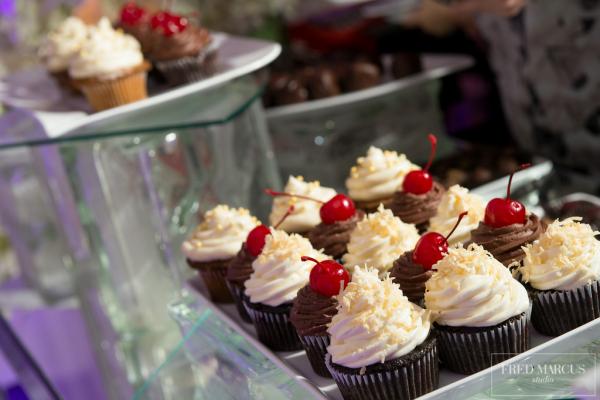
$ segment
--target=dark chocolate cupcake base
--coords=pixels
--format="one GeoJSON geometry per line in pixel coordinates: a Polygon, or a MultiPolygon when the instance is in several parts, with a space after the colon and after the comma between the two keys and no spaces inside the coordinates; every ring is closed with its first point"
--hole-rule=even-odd
{"type": "Polygon", "coordinates": [[[437,388],[439,380],[439,368],[437,343],[435,334],[431,334],[424,342],[408,354],[402,357],[382,363],[373,364],[363,368],[349,368],[333,363],[329,354],[326,357],[326,365],[339,388],[344,400],[378,400],[395,399],[404,400],[413,399],[432,391],[437,388]]]}
{"type": "Polygon", "coordinates": [[[306,352],[309,361],[314,372],[319,375],[326,378],[331,378],[331,375],[325,364],[325,358],[327,354],[327,348],[330,343],[330,335],[314,335],[312,336],[300,336],[300,340],[306,352]]]}
{"type": "Polygon", "coordinates": [[[252,323],[251,319],[247,312],[242,299],[244,291],[244,287],[230,281],[226,279],[226,284],[229,289],[237,310],[242,320],[248,323],[252,323]]]}
{"type": "Polygon", "coordinates": [[[231,260],[231,259],[202,262],[187,259],[188,265],[192,268],[198,271],[208,291],[210,299],[214,302],[219,303],[229,303],[233,302],[231,294],[227,286],[225,277],[226,277],[228,266],[231,260]]]}
{"type": "Polygon", "coordinates": [[[472,374],[512,357],[529,349],[529,331],[526,313],[522,313],[499,324],[488,327],[454,327],[435,324],[440,348],[440,359],[443,366],[455,372],[463,374],[472,374]]]}
{"type": "Polygon", "coordinates": [[[569,291],[547,290],[537,290],[528,285],[526,287],[533,302],[531,321],[533,326],[539,333],[550,336],[559,336],[584,324],[600,317],[600,284],[597,280],[590,284],[569,291]]]}
{"type": "Polygon", "coordinates": [[[255,327],[258,338],[263,344],[272,350],[277,351],[294,351],[303,349],[302,344],[293,325],[291,324],[289,316],[292,307],[292,303],[283,304],[275,307],[257,303],[252,303],[249,298],[244,294],[242,300],[246,310],[255,327]]]}
{"type": "Polygon", "coordinates": [[[216,65],[217,54],[216,50],[211,50],[207,51],[203,51],[196,56],[190,56],[168,61],[155,61],[156,67],[171,85],[181,85],[202,80],[213,75],[217,70],[217,63],[216,65]]]}

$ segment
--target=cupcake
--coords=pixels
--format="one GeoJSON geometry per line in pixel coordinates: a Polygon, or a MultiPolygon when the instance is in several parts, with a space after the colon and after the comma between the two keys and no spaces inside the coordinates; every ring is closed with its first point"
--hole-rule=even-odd
{"type": "Polygon", "coordinates": [[[466,249],[458,247],[450,248],[447,255],[434,265],[435,272],[426,283],[425,304],[434,317],[442,364],[452,371],[463,374],[472,374],[527,350],[529,346],[529,333],[526,313],[529,308],[529,300],[525,287],[512,277],[511,272],[480,246],[472,244],[466,249]]]}
{"type": "Polygon", "coordinates": [[[443,194],[435,214],[429,221],[429,232],[447,232],[451,230],[456,221],[456,218],[463,212],[468,211],[468,213],[454,232],[452,236],[447,241],[451,245],[468,242],[471,238],[471,231],[475,230],[484,218],[485,210],[485,202],[480,196],[470,193],[469,190],[458,185],[453,185],[443,194]]]}
{"type": "Polygon", "coordinates": [[[510,189],[514,172],[509,179],[506,199],[495,198],[488,202],[485,210],[484,219],[475,230],[471,232],[471,241],[482,246],[507,267],[518,266],[525,256],[522,247],[535,241],[545,229],[543,224],[535,214],[526,212],[525,206],[518,201],[510,199],[510,189]]]}
{"type": "Polygon", "coordinates": [[[231,208],[225,205],[220,205],[204,213],[202,222],[182,245],[182,251],[185,256],[190,267],[198,270],[208,290],[211,300],[218,302],[231,302],[232,300],[229,290],[226,285],[225,278],[229,266],[250,231],[258,224],[258,220],[245,209],[241,208],[231,208]]]}
{"type": "Polygon", "coordinates": [[[358,208],[368,212],[376,211],[380,203],[387,207],[392,202],[393,195],[397,188],[402,185],[405,175],[409,172],[419,168],[408,160],[404,154],[399,154],[393,151],[384,151],[375,147],[370,147],[366,156],[358,158],[357,165],[351,168],[350,176],[346,180],[346,185],[350,198],[352,198],[358,208]]]}
{"type": "Polygon", "coordinates": [[[40,46],[38,52],[41,61],[47,70],[63,88],[71,90],[76,88],[71,83],[68,72],[70,60],[78,53],[87,39],[88,31],[88,26],[81,20],[75,17],[69,17],[45,37],[40,46]]]}
{"type": "Polygon", "coordinates": [[[117,26],[123,30],[126,33],[134,37],[140,43],[143,54],[148,54],[152,44],[152,31],[150,23],[150,16],[146,10],[141,6],[137,5],[135,1],[127,1],[121,9],[119,20],[117,26]]]}
{"type": "Polygon", "coordinates": [[[394,263],[389,275],[395,282],[399,284],[400,288],[410,301],[421,306],[423,305],[423,301],[425,290],[425,284],[433,274],[432,267],[447,254],[449,246],[449,240],[457,229],[461,222],[468,213],[463,211],[455,220],[455,224],[450,231],[445,237],[436,232],[429,232],[422,236],[416,244],[413,250],[408,251],[400,256],[394,263]]]}
{"type": "Polygon", "coordinates": [[[298,233],[305,236],[311,229],[321,223],[320,210],[322,203],[326,202],[334,197],[336,193],[334,189],[320,186],[319,181],[305,182],[302,176],[290,176],[282,193],[271,192],[275,197],[273,201],[271,212],[269,218],[271,225],[275,225],[287,213],[290,206],[294,206],[293,212],[280,224],[279,229],[289,233],[298,233]]]}
{"type": "Polygon", "coordinates": [[[87,39],[79,51],[71,60],[69,66],[69,74],[75,86],[82,91],[93,108],[97,111],[115,107],[143,99],[147,97],[146,78],[149,65],[143,58],[139,44],[133,37],[118,30],[113,29],[108,19],[103,18],[96,27],[90,27],[87,39]]]}
{"type": "Polygon", "coordinates": [[[417,169],[409,172],[405,177],[401,186],[397,188],[389,205],[392,212],[404,222],[416,225],[420,232],[424,231],[427,227],[429,219],[435,215],[438,206],[445,191],[444,187],[439,183],[433,180],[428,171],[434,158],[437,145],[437,140],[435,136],[430,134],[428,138],[431,144],[431,152],[429,160],[426,166],[423,170],[417,169]]]}
{"type": "Polygon", "coordinates": [[[207,29],[192,24],[187,18],[164,11],[160,11],[152,16],[150,24],[152,30],[151,41],[148,46],[149,58],[172,86],[201,80],[213,74],[215,69],[216,50],[213,45],[213,37],[207,29]]]}
{"type": "Polygon", "coordinates": [[[398,286],[387,276],[382,282],[378,276],[378,270],[358,267],[355,271],[350,284],[338,297],[338,313],[334,316],[328,329],[331,336],[331,343],[327,350],[326,364],[344,399],[362,400],[373,399],[413,399],[434,390],[438,384],[439,374],[437,345],[435,335],[432,331],[429,312],[408,301],[398,286]]]}
{"type": "Polygon", "coordinates": [[[325,358],[330,341],[327,328],[337,311],[337,301],[335,296],[348,285],[350,280],[348,272],[337,262],[330,260],[326,260],[315,264],[310,273],[310,283],[302,288],[298,293],[292,307],[290,321],[295,328],[304,348],[313,369],[318,375],[325,377],[332,377],[325,365],[325,358]]]}
{"type": "Polygon", "coordinates": [[[527,284],[533,304],[531,317],[534,328],[540,333],[551,336],[559,336],[600,316],[600,241],[596,238],[600,232],[594,232],[589,225],[581,223],[581,217],[573,217],[561,221],[557,220],[550,224],[545,232],[533,243],[526,246],[524,250],[526,254],[521,270],[521,280],[527,284]]]}
{"type": "Polygon", "coordinates": [[[322,252],[315,250],[307,239],[297,234],[289,234],[280,230],[274,230],[266,238],[264,247],[261,253],[252,264],[253,272],[250,277],[245,283],[244,304],[256,329],[259,340],[269,348],[276,351],[290,351],[303,349],[294,327],[290,322],[290,312],[298,291],[308,283],[310,272],[314,263],[310,261],[303,261],[301,257],[306,256],[320,261],[327,258],[322,252]]]}
{"type": "Polygon", "coordinates": [[[244,284],[250,277],[253,271],[252,264],[256,258],[248,249],[246,241],[244,242],[238,252],[228,265],[226,276],[226,284],[236,305],[236,307],[241,318],[246,322],[251,323],[251,320],[244,306],[242,301],[244,289],[244,284]]]}
{"type": "Polygon", "coordinates": [[[393,215],[391,211],[380,206],[377,212],[367,215],[362,221],[358,222],[355,228],[350,235],[350,240],[347,246],[348,252],[342,259],[345,266],[351,271],[356,266],[368,265],[377,269],[383,278],[391,267],[397,258],[408,250],[412,250],[419,239],[419,235],[414,225],[404,223],[398,218],[393,215]]]}

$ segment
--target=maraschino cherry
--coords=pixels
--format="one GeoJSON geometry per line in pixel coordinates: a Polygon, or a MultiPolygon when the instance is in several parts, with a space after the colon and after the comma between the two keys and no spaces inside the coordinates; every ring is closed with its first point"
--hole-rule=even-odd
{"type": "MultiPolygon", "coordinates": [[[[270,228],[264,225],[265,224],[260,224],[251,230],[248,234],[246,241],[246,246],[247,250],[252,256],[257,257],[262,251],[265,245],[266,237],[271,234],[270,228]]],[[[284,215],[277,223],[274,227],[276,230],[286,218],[293,213],[294,209],[293,205],[288,208],[288,209],[284,215]]]]}
{"type": "Polygon", "coordinates": [[[146,11],[143,7],[139,6],[133,1],[130,1],[122,7],[120,17],[120,22],[126,25],[133,26],[141,23],[143,19],[146,15],[146,11]]]}
{"type": "Polygon", "coordinates": [[[265,192],[273,197],[282,196],[295,197],[316,202],[322,204],[320,211],[320,216],[323,223],[328,224],[332,224],[339,221],[344,221],[354,216],[356,211],[354,203],[350,198],[342,194],[338,194],[326,202],[306,196],[282,192],[277,192],[270,189],[266,189],[265,192]]]}
{"type": "Polygon", "coordinates": [[[419,239],[414,248],[412,258],[414,262],[420,265],[426,270],[430,270],[432,266],[442,259],[444,254],[448,253],[448,239],[455,231],[464,217],[469,213],[467,212],[463,212],[459,216],[455,225],[448,235],[444,237],[440,234],[436,232],[430,232],[425,234],[419,239]]]}
{"type": "Polygon", "coordinates": [[[181,32],[185,30],[187,26],[188,22],[186,18],[181,16],[170,13],[166,11],[160,11],[153,15],[150,21],[151,26],[153,30],[160,30],[164,36],[168,37],[181,32]]]}
{"type": "Polygon", "coordinates": [[[430,141],[431,145],[430,157],[424,169],[411,171],[406,175],[402,185],[402,190],[405,192],[419,195],[429,192],[433,185],[433,179],[428,171],[432,163],[435,156],[437,145],[437,138],[432,134],[428,134],[428,140],[430,141]]]}
{"type": "MultiPolygon", "coordinates": [[[[510,176],[507,188],[507,195],[505,199],[495,198],[489,201],[486,207],[485,214],[484,223],[489,226],[496,228],[498,228],[514,224],[524,224],[526,221],[526,209],[524,205],[518,201],[510,199],[510,194],[513,177],[515,172],[513,172],[510,176]]],[[[524,164],[518,169],[521,170],[527,168],[531,165],[529,164],[524,164]]]]}
{"type": "Polygon", "coordinates": [[[347,286],[350,280],[350,277],[346,269],[340,264],[333,260],[325,260],[320,262],[313,258],[305,256],[301,256],[301,261],[311,261],[315,263],[315,266],[311,269],[309,280],[311,289],[316,292],[324,296],[331,297],[336,295],[347,286]]]}

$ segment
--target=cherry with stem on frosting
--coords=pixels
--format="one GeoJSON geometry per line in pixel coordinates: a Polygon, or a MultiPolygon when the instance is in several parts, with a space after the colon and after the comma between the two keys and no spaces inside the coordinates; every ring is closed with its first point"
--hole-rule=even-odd
{"type": "Polygon", "coordinates": [[[469,213],[465,211],[459,215],[456,223],[453,228],[445,237],[436,232],[430,232],[425,234],[419,239],[414,248],[412,258],[414,262],[420,265],[426,270],[430,270],[434,264],[441,260],[448,251],[448,239],[455,231],[464,217],[469,213]]]}
{"type": "MultiPolygon", "coordinates": [[[[264,247],[266,240],[266,236],[271,234],[270,228],[264,225],[265,224],[260,224],[251,230],[248,234],[246,241],[246,246],[247,250],[252,256],[257,257],[262,251],[264,247]]],[[[286,218],[293,213],[294,209],[293,205],[288,208],[288,209],[284,215],[277,223],[274,227],[276,230],[286,218]]]]}
{"type": "Polygon", "coordinates": [[[402,190],[405,192],[418,195],[428,193],[433,186],[433,179],[428,172],[436,153],[437,143],[437,139],[435,135],[429,133],[428,138],[431,145],[430,157],[424,169],[422,170],[415,170],[411,171],[406,175],[402,185],[402,190]]]}
{"type": "Polygon", "coordinates": [[[129,1],[122,7],[120,17],[120,22],[123,24],[133,26],[139,24],[146,15],[146,11],[143,7],[139,6],[133,1],[129,1]]]}
{"type": "Polygon", "coordinates": [[[324,260],[320,262],[313,258],[305,256],[301,256],[301,261],[313,261],[315,264],[310,273],[309,282],[311,289],[317,293],[327,297],[331,297],[337,295],[341,290],[346,288],[350,280],[350,277],[346,269],[340,264],[333,260],[324,260]]]}
{"type": "Polygon", "coordinates": [[[332,198],[326,202],[312,198],[307,196],[291,194],[291,193],[273,191],[272,189],[265,189],[265,193],[274,197],[280,196],[295,197],[302,199],[316,202],[321,204],[320,215],[322,222],[329,225],[339,221],[344,221],[354,216],[356,212],[356,209],[353,201],[348,197],[342,194],[337,194],[332,198]]]}
{"type": "MultiPolygon", "coordinates": [[[[494,228],[498,228],[515,224],[524,224],[526,221],[526,207],[520,202],[510,198],[510,194],[513,177],[516,171],[510,174],[507,190],[507,194],[505,199],[495,198],[489,201],[486,207],[484,222],[485,224],[494,228]]],[[[528,168],[531,164],[524,164],[520,166],[519,171],[528,168]]]]}

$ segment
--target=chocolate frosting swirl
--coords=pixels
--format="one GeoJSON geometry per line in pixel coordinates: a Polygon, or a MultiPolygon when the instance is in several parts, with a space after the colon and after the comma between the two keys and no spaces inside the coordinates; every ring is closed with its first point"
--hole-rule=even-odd
{"type": "Polygon", "coordinates": [[[312,290],[308,284],[299,290],[296,298],[293,304],[290,316],[290,320],[296,329],[299,336],[323,336],[327,335],[327,328],[333,317],[337,312],[337,301],[335,297],[330,297],[324,296],[312,290]]]}
{"type": "Polygon", "coordinates": [[[418,304],[424,297],[426,283],[432,275],[433,271],[424,269],[421,265],[414,262],[413,259],[413,251],[407,251],[394,262],[393,267],[390,272],[390,276],[394,281],[394,282],[399,284],[404,295],[412,302],[418,304]]]}
{"type": "Polygon", "coordinates": [[[152,41],[148,40],[147,49],[149,53],[149,58],[154,61],[164,61],[173,60],[185,57],[196,56],[212,42],[212,37],[209,31],[204,28],[193,26],[188,26],[185,30],[167,37],[158,31],[152,31],[152,41]]]}
{"type": "Polygon", "coordinates": [[[438,206],[446,189],[439,183],[434,181],[431,189],[426,193],[418,195],[401,191],[395,192],[391,203],[389,207],[395,215],[400,218],[403,222],[418,225],[422,225],[427,223],[431,217],[435,215],[438,206]]]}
{"type": "Polygon", "coordinates": [[[340,259],[347,251],[347,245],[350,239],[350,235],[357,223],[364,217],[365,213],[361,210],[357,210],[354,216],[347,220],[343,221],[338,221],[332,224],[327,224],[321,223],[308,232],[308,238],[315,249],[323,249],[323,252],[335,259],[340,259]]]}
{"type": "Polygon", "coordinates": [[[248,280],[253,271],[252,264],[256,257],[250,254],[247,249],[245,243],[243,243],[241,248],[234,258],[231,261],[228,267],[226,278],[230,283],[235,284],[239,286],[243,286],[244,282],[248,280]]]}
{"type": "Polygon", "coordinates": [[[524,259],[525,254],[521,247],[534,241],[544,232],[545,226],[535,214],[530,214],[527,219],[525,224],[514,224],[498,228],[491,227],[482,222],[479,225],[471,234],[471,241],[480,245],[488,251],[499,261],[508,266],[514,262],[520,262],[524,259]]]}

